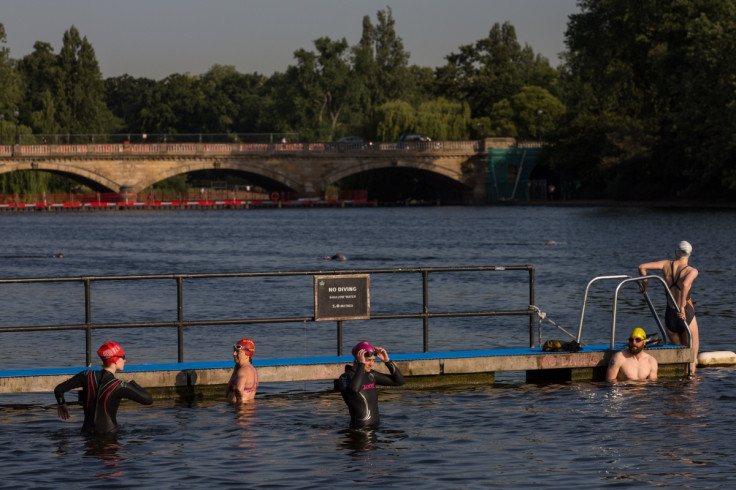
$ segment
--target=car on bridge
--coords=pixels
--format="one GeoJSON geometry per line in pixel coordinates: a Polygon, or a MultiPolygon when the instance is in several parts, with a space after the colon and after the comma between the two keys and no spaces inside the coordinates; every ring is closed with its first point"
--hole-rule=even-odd
{"type": "Polygon", "coordinates": [[[337,143],[363,143],[365,144],[370,143],[366,139],[360,136],[346,136],[344,137],[339,139],[337,143]]]}
{"type": "Polygon", "coordinates": [[[426,134],[416,133],[407,133],[400,135],[399,142],[428,142],[432,140],[426,134]]]}
{"type": "Polygon", "coordinates": [[[346,136],[341,138],[335,143],[328,143],[326,146],[327,149],[334,150],[350,151],[372,149],[373,147],[373,143],[365,138],[360,136],[346,136]]]}
{"type": "Polygon", "coordinates": [[[441,144],[437,142],[433,143],[430,137],[425,134],[419,133],[405,133],[400,135],[397,147],[399,149],[413,149],[417,150],[440,149],[441,144]]]}

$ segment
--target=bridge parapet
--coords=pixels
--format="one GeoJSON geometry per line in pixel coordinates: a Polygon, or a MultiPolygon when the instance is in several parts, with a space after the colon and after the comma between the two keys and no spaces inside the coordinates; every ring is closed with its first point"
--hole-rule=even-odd
{"type": "Polygon", "coordinates": [[[232,155],[258,153],[271,153],[275,154],[292,153],[363,153],[403,151],[401,152],[441,152],[445,151],[471,153],[483,152],[487,145],[480,141],[433,141],[429,142],[396,142],[371,144],[353,143],[204,143],[110,143],[60,144],[4,145],[0,146],[0,155],[13,158],[92,155],[96,156],[155,155],[200,156],[205,155],[232,155]]]}

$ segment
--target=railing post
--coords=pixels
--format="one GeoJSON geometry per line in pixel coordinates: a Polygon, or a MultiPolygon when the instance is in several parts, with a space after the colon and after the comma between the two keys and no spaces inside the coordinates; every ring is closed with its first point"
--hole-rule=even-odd
{"type": "Polygon", "coordinates": [[[423,352],[428,352],[428,309],[428,273],[427,269],[422,271],[423,285],[423,352]]]}
{"type": "Polygon", "coordinates": [[[337,323],[337,355],[342,357],[342,320],[338,320],[337,323]]]}
{"type": "MultiPolygon", "coordinates": [[[[534,266],[529,266],[529,305],[535,305],[534,270],[534,266]]],[[[534,327],[535,313],[532,311],[530,311],[529,316],[529,333],[530,335],[529,340],[530,344],[529,347],[534,349],[534,327]]],[[[540,339],[539,339],[541,344],[541,337],[540,339]]]]}
{"type": "Polygon", "coordinates": [[[179,363],[183,362],[183,279],[181,276],[177,276],[177,321],[178,339],[177,343],[178,347],[178,361],[179,363]]]}
{"type": "Polygon", "coordinates": [[[86,278],[84,279],[85,293],[85,321],[86,329],[85,327],[86,359],[86,366],[91,366],[91,320],[91,283],[90,279],[86,278]]]}

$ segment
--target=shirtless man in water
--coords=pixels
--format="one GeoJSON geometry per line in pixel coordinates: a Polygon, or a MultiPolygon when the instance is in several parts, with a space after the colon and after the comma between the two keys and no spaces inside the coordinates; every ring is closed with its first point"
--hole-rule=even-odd
{"type": "Polygon", "coordinates": [[[253,400],[255,396],[258,386],[258,374],[252,363],[252,358],[255,349],[253,341],[247,337],[238,341],[233,347],[233,356],[235,364],[227,389],[227,398],[230,403],[237,404],[242,404],[253,400]]]}
{"type": "Polygon", "coordinates": [[[632,380],[657,380],[658,364],[656,359],[644,351],[646,340],[646,334],[642,328],[635,328],[629,336],[627,349],[615,353],[611,358],[607,371],[606,380],[610,382],[632,380]]]}

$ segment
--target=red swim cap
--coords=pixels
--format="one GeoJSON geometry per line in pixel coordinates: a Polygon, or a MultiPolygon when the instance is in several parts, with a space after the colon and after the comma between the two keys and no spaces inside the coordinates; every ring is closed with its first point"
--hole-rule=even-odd
{"type": "Polygon", "coordinates": [[[238,341],[234,346],[234,350],[243,350],[247,356],[252,357],[254,353],[255,348],[254,343],[251,339],[245,338],[238,341]]]}
{"type": "Polygon", "coordinates": [[[110,341],[105,343],[98,349],[97,353],[105,365],[113,364],[118,361],[121,357],[125,355],[123,348],[115,342],[110,341]]]}
{"type": "Polygon", "coordinates": [[[361,341],[353,347],[352,352],[353,356],[357,355],[358,351],[362,349],[368,352],[375,352],[374,348],[369,342],[365,341],[361,341]]]}

